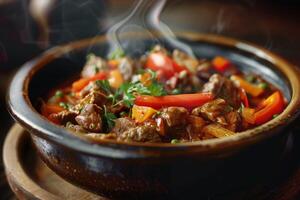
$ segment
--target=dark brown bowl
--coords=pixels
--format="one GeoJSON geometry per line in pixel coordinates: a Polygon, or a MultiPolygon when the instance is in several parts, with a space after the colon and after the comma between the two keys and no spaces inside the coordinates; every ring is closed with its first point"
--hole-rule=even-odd
{"type": "MultiPolygon", "coordinates": [[[[30,132],[34,143],[42,158],[50,168],[62,177],[71,182],[90,191],[109,197],[120,198],[148,198],[161,197],[178,198],[190,196],[206,197],[232,190],[258,180],[266,174],[273,172],[276,167],[281,160],[290,132],[285,127],[293,121],[299,113],[300,87],[299,74],[295,68],[283,59],[267,50],[248,43],[218,36],[187,33],[180,34],[180,38],[192,47],[197,56],[211,58],[216,55],[221,55],[227,57],[243,70],[256,72],[281,89],[289,103],[283,113],[274,119],[256,128],[229,137],[175,145],[171,144],[150,144],[103,141],[96,144],[84,139],[76,137],[65,129],[51,123],[37,112],[36,107],[39,98],[44,96],[50,89],[65,81],[70,77],[79,73],[85,60],[85,55],[90,52],[105,56],[108,48],[107,40],[103,36],[71,43],[67,45],[52,48],[34,60],[27,63],[17,72],[10,86],[8,97],[8,107],[11,114],[16,120],[30,132]]],[[[153,41],[142,35],[134,35],[135,39],[143,44],[147,48],[153,45],[153,41]]],[[[138,53],[133,49],[133,54],[138,53]]]]}

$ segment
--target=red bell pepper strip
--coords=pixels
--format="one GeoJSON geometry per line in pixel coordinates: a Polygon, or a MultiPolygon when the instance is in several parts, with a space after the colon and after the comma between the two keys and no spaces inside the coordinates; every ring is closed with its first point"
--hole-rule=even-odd
{"type": "Polygon", "coordinates": [[[283,98],[280,92],[278,91],[275,92],[265,100],[262,102],[261,106],[262,108],[255,113],[254,116],[255,120],[255,124],[258,125],[262,124],[272,119],[273,116],[280,113],[284,110],[285,103],[283,98]]]}
{"type": "Polygon", "coordinates": [[[90,81],[103,80],[105,80],[107,77],[107,73],[105,72],[98,72],[98,73],[93,76],[94,77],[89,78],[90,81]]]}
{"type": "Polygon", "coordinates": [[[194,108],[202,105],[210,101],[214,98],[212,94],[210,93],[193,93],[195,94],[190,94],[170,95],[157,97],[153,96],[146,96],[148,95],[142,96],[137,96],[135,100],[135,104],[141,106],[146,106],[151,107],[155,109],[160,109],[160,108],[173,106],[184,107],[190,110],[194,108]]]}
{"type": "Polygon", "coordinates": [[[76,92],[79,92],[80,91],[85,87],[92,81],[101,80],[105,80],[107,78],[107,74],[104,72],[100,72],[96,74],[92,77],[88,78],[82,78],[74,82],[73,82],[72,86],[72,90],[76,92]]]}
{"type": "Polygon", "coordinates": [[[226,71],[231,65],[230,61],[223,57],[219,56],[215,57],[212,61],[212,63],[214,67],[217,71],[222,72],[226,71]]]}

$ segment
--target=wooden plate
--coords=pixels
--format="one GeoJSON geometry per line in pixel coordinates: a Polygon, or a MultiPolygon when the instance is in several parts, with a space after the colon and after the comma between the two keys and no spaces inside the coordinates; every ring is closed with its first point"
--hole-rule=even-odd
{"type": "MultiPolygon", "coordinates": [[[[97,200],[104,200],[106,198],[95,195],[73,185],[67,182],[58,176],[52,171],[40,160],[35,151],[31,142],[30,135],[20,126],[16,124],[10,130],[5,141],[3,155],[6,173],[8,181],[13,191],[19,199],[40,199],[47,200],[70,199],[97,200]]],[[[209,198],[212,200],[237,200],[241,199],[272,200],[285,200],[300,199],[300,179],[299,154],[300,141],[298,137],[298,142],[291,138],[291,142],[297,145],[289,145],[294,148],[287,149],[287,155],[283,160],[283,164],[280,168],[279,173],[271,177],[267,177],[268,182],[259,183],[250,188],[246,188],[216,197],[209,198]]]]}

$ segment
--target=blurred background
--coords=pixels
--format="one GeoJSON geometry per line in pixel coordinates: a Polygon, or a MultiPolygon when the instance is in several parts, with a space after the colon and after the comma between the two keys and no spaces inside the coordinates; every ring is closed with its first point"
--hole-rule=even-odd
{"type": "MultiPolygon", "coordinates": [[[[56,45],[105,33],[110,26],[119,20],[124,18],[129,11],[137,2],[136,0],[0,0],[0,148],[2,146],[6,133],[13,122],[7,112],[5,104],[5,95],[10,79],[17,69],[25,62],[37,56],[42,52],[56,45]]],[[[224,35],[252,42],[278,53],[294,64],[300,66],[300,15],[299,10],[300,1],[293,0],[191,0],[169,0],[160,18],[174,31],[191,31],[224,35]]],[[[0,165],[0,185],[1,199],[12,199],[12,193],[1,193],[9,190],[6,183],[1,158],[0,165]]]]}

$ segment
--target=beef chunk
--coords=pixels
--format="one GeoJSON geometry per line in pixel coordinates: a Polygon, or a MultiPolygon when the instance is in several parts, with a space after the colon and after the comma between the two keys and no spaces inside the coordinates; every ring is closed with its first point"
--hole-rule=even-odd
{"type": "Polygon", "coordinates": [[[215,97],[218,97],[224,99],[230,105],[235,108],[239,108],[241,104],[240,93],[240,89],[236,87],[232,81],[218,74],[215,74],[210,77],[209,82],[206,83],[203,87],[202,92],[208,92],[212,93],[215,97]]]}
{"type": "Polygon", "coordinates": [[[101,108],[94,104],[86,104],[81,111],[79,115],[75,118],[76,122],[86,130],[90,131],[91,132],[101,132],[102,130],[102,121],[100,113],[101,113],[101,108]]]}
{"type": "Polygon", "coordinates": [[[127,131],[123,132],[118,135],[118,139],[122,141],[130,142],[134,141],[135,142],[161,142],[161,139],[157,131],[156,132],[156,128],[154,125],[144,124],[146,125],[141,125],[134,128],[128,129],[127,131]]]}
{"type": "Polygon", "coordinates": [[[236,111],[233,111],[231,106],[228,105],[225,100],[221,99],[217,99],[203,105],[203,106],[193,109],[192,114],[196,116],[201,116],[206,119],[212,122],[216,122],[226,128],[234,132],[239,131],[240,129],[241,122],[242,122],[240,114],[236,111]]]}
{"type": "Polygon", "coordinates": [[[210,62],[206,60],[201,60],[201,61],[197,68],[196,73],[197,77],[201,80],[207,82],[209,79],[213,74],[215,72],[210,62]]]}
{"type": "Polygon", "coordinates": [[[66,124],[66,128],[74,132],[79,133],[86,133],[88,132],[79,125],[71,124],[73,123],[69,122],[66,124]]]}
{"type": "Polygon", "coordinates": [[[49,116],[49,118],[53,119],[53,121],[57,122],[62,125],[66,124],[68,122],[75,122],[75,117],[77,116],[78,112],[68,111],[69,110],[66,110],[62,111],[58,113],[54,113],[49,116]]]}
{"type": "Polygon", "coordinates": [[[104,94],[104,92],[100,90],[102,89],[94,82],[90,82],[87,86],[82,89],[79,94],[81,98],[83,98],[88,95],[88,94],[96,91],[100,92],[104,94]]]}
{"type": "Polygon", "coordinates": [[[94,104],[100,107],[101,107],[107,102],[107,98],[106,97],[103,93],[96,91],[92,91],[91,93],[86,96],[76,105],[70,108],[71,111],[76,112],[80,111],[86,104],[94,104]]]}
{"type": "Polygon", "coordinates": [[[171,127],[181,126],[185,126],[187,122],[187,118],[189,114],[186,108],[182,107],[168,107],[161,110],[161,112],[160,117],[165,120],[168,126],[171,127]]]}
{"type": "Polygon", "coordinates": [[[222,125],[227,125],[227,123],[224,115],[231,111],[232,109],[226,102],[224,99],[216,99],[205,104],[192,110],[192,114],[196,116],[201,116],[208,120],[212,121],[213,122],[217,122],[222,125]]]}
{"type": "Polygon", "coordinates": [[[194,72],[196,71],[198,64],[199,66],[199,61],[196,59],[190,56],[184,52],[177,49],[176,48],[173,52],[172,57],[175,62],[180,65],[183,66],[187,67],[190,70],[188,71],[194,72]]]}
{"type": "Polygon", "coordinates": [[[119,118],[115,120],[115,125],[112,130],[111,132],[118,134],[116,135],[120,135],[124,132],[132,128],[136,127],[134,120],[130,119],[132,118],[125,117],[123,118],[119,118]]]}
{"type": "Polygon", "coordinates": [[[237,111],[232,111],[228,113],[225,116],[228,126],[227,124],[226,128],[234,132],[240,131],[242,126],[242,119],[240,115],[237,111]]]}
{"type": "Polygon", "coordinates": [[[88,59],[81,73],[81,76],[85,78],[88,78],[93,76],[99,72],[108,70],[108,66],[105,60],[99,57],[94,55],[95,54],[90,54],[88,59]]]}
{"type": "Polygon", "coordinates": [[[196,116],[192,115],[191,114],[188,118],[188,124],[186,129],[187,131],[187,140],[192,141],[200,140],[200,139],[202,136],[202,131],[201,131],[206,124],[205,120],[201,117],[196,116]]]}

